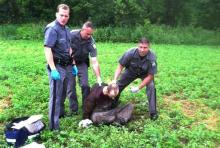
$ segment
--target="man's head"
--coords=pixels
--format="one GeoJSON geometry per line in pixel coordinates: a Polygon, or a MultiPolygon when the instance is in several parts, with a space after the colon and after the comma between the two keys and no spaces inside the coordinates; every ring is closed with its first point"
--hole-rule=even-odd
{"type": "Polygon", "coordinates": [[[110,98],[114,99],[118,94],[119,92],[119,88],[117,84],[113,83],[111,85],[110,83],[107,87],[107,94],[110,98]]]}
{"type": "Polygon", "coordinates": [[[57,6],[56,19],[62,26],[66,25],[69,19],[69,14],[70,10],[68,5],[64,4],[61,4],[57,6]]]}
{"type": "Polygon", "coordinates": [[[92,22],[88,21],[83,24],[83,25],[80,33],[82,38],[86,40],[90,38],[92,35],[94,30],[94,26],[93,26],[92,22]]]}
{"type": "Polygon", "coordinates": [[[150,43],[149,40],[148,40],[145,38],[141,38],[138,43],[138,52],[141,57],[145,56],[148,52],[150,47],[150,43]]]}

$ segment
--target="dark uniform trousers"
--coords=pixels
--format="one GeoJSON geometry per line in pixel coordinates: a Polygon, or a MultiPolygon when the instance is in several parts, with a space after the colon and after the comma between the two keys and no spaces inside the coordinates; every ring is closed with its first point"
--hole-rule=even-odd
{"type": "Polygon", "coordinates": [[[67,88],[69,88],[69,96],[70,100],[76,100],[76,90],[74,86],[75,84],[72,73],[72,65],[62,66],[58,64],[57,63],[56,68],[60,74],[61,79],[59,80],[52,80],[51,75],[51,71],[48,67],[48,72],[50,84],[50,92],[49,111],[49,122],[50,129],[59,129],[59,116],[64,114],[64,100],[65,102],[67,88]]]}
{"type": "MultiPolygon", "coordinates": [[[[147,75],[143,75],[139,76],[133,72],[132,72],[127,69],[125,69],[124,74],[123,72],[120,78],[117,82],[117,83],[119,87],[119,93],[121,93],[126,86],[127,86],[133,81],[138,78],[142,79],[143,80],[146,76],[147,75]]],[[[156,91],[154,81],[152,80],[146,87],[146,93],[148,100],[149,106],[149,110],[150,114],[153,114],[157,113],[156,106],[156,91]]],[[[119,98],[120,94],[119,94],[117,98],[119,98]]]]}
{"type": "MultiPolygon", "coordinates": [[[[82,95],[82,107],[84,104],[85,98],[89,95],[90,91],[90,87],[88,81],[88,66],[87,64],[83,62],[83,63],[76,64],[76,65],[78,69],[78,78],[81,89],[82,95]]],[[[69,97],[70,101],[70,109],[71,107],[73,111],[77,111],[78,109],[78,103],[77,99],[72,99],[72,97],[69,97]]],[[[74,76],[74,82],[76,81],[74,76]]],[[[76,84],[75,82],[74,84],[76,84]]],[[[75,86],[74,87],[75,89],[75,86]]]]}

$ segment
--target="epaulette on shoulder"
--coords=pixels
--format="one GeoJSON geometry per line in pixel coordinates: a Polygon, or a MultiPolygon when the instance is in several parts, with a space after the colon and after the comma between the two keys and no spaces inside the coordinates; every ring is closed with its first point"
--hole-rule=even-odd
{"type": "Polygon", "coordinates": [[[55,22],[54,21],[52,22],[48,24],[47,24],[46,28],[51,27],[55,25],[55,22]]]}
{"type": "Polygon", "coordinates": [[[56,24],[55,26],[55,21],[54,21],[50,23],[46,26],[44,31],[45,31],[49,28],[51,28],[55,30],[56,31],[57,31],[56,24]]]}
{"type": "Polygon", "coordinates": [[[138,48],[135,47],[131,47],[133,48],[130,48],[126,51],[129,52],[136,52],[134,51],[138,48]]]}
{"type": "Polygon", "coordinates": [[[76,33],[81,30],[79,29],[74,29],[70,31],[72,32],[70,33],[76,33]]]}
{"type": "Polygon", "coordinates": [[[154,52],[151,50],[150,51],[149,57],[148,55],[149,60],[155,61],[156,60],[156,56],[154,52]]]}
{"type": "Polygon", "coordinates": [[[137,47],[131,47],[133,48],[129,48],[127,52],[128,53],[129,53],[133,55],[135,54],[137,47]]]}

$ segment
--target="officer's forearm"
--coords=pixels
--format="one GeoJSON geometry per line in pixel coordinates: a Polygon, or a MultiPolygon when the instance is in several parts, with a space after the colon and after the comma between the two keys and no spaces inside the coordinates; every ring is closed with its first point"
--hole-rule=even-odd
{"type": "Polygon", "coordinates": [[[54,63],[53,56],[51,48],[47,47],[45,47],[45,55],[47,62],[49,65],[51,70],[55,70],[56,68],[54,63]]]}
{"type": "Polygon", "coordinates": [[[139,91],[141,89],[150,83],[150,81],[152,81],[154,77],[153,75],[148,75],[148,76],[144,78],[144,79],[139,86],[139,91]]]}
{"type": "Polygon", "coordinates": [[[116,81],[121,73],[121,72],[123,68],[124,67],[120,64],[119,64],[115,72],[114,79],[116,81]]]}
{"type": "Polygon", "coordinates": [[[100,69],[99,64],[97,60],[92,60],[92,66],[95,74],[97,78],[100,77],[100,69]]]}
{"type": "Polygon", "coordinates": [[[69,50],[69,53],[71,57],[73,60],[72,64],[75,65],[76,63],[74,58],[72,54],[73,54],[73,49],[71,47],[69,50]]]}
{"type": "Polygon", "coordinates": [[[99,65],[93,65],[93,69],[97,78],[100,77],[101,77],[100,74],[100,69],[99,65]]]}
{"type": "Polygon", "coordinates": [[[70,46],[69,51],[70,57],[72,55],[73,51],[73,50],[70,46]]]}
{"type": "Polygon", "coordinates": [[[75,65],[76,63],[74,59],[73,60],[72,65],[75,65]]]}

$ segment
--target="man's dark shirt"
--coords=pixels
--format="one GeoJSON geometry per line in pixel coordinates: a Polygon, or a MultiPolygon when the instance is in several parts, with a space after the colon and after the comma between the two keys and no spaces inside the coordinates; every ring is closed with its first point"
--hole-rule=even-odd
{"type": "Polygon", "coordinates": [[[97,84],[93,86],[90,93],[86,99],[85,101],[83,115],[83,119],[90,119],[91,115],[92,115],[93,111],[104,111],[112,109],[112,107],[114,100],[108,96],[103,94],[103,87],[105,86],[98,86],[98,84],[97,84]]]}

